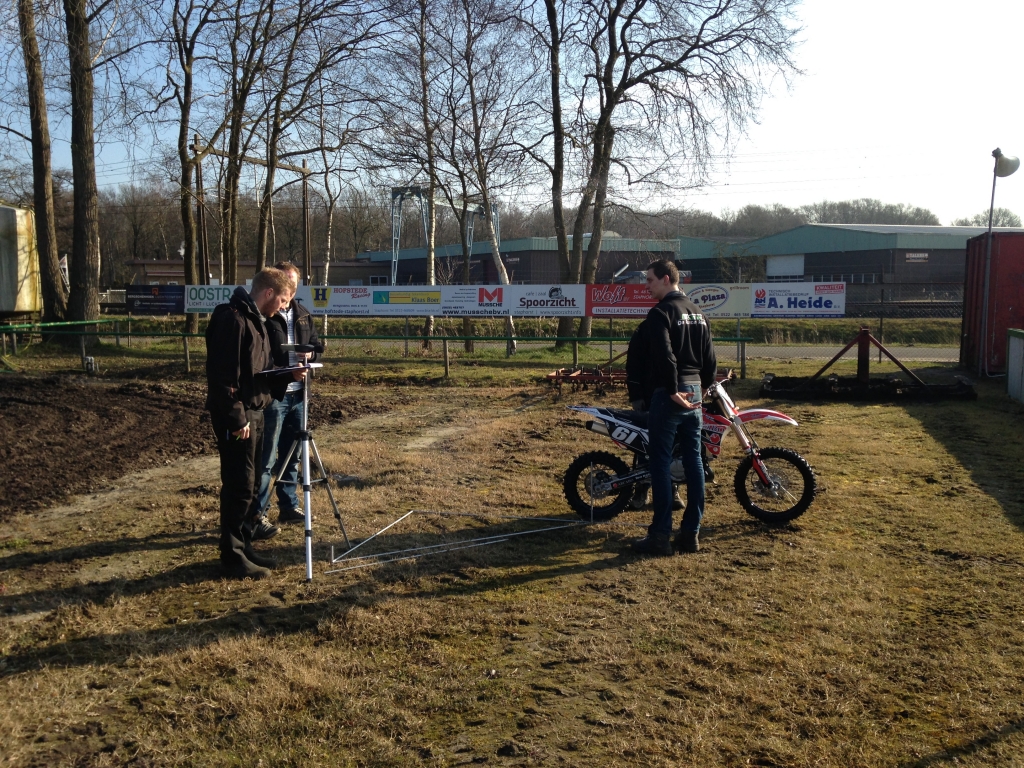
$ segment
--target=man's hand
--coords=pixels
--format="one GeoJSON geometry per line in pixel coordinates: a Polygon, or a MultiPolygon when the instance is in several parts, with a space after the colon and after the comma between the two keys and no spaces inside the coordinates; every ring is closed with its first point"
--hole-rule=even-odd
{"type": "Polygon", "coordinates": [[[694,396],[689,393],[684,394],[677,392],[670,395],[670,400],[676,404],[688,410],[695,410],[701,407],[700,401],[695,403],[690,399],[694,396]]]}
{"type": "Polygon", "coordinates": [[[238,440],[247,440],[250,436],[250,426],[248,422],[243,428],[237,431],[231,433],[234,438],[238,440]]]}
{"type": "MultiPolygon", "coordinates": [[[[311,356],[311,353],[296,353],[297,361],[297,365],[305,365],[309,360],[311,356]]],[[[306,376],[306,371],[296,371],[292,373],[294,381],[300,381],[306,376]]]]}

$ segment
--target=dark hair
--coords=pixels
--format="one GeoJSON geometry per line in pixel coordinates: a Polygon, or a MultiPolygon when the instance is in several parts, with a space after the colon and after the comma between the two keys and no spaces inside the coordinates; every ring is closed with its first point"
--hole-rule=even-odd
{"type": "Polygon", "coordinates": [[[669,276],[671,285],[678,285],[680,277],[678,269],[674,262],[668,261],[663,259],[659,259],[649,264],[646,270],[652,271],[657,279],[661,279],[666,276],[669,276]]]}
{"type": "Polygon", "coordinates": [[[253,279],[251,290],[251,294],[255,295],[267,289],[271,289],[275,295],[279,295],[292,292],[292,284],[285,272],[274,268],[264,268],[257,273],[253,279]]]}

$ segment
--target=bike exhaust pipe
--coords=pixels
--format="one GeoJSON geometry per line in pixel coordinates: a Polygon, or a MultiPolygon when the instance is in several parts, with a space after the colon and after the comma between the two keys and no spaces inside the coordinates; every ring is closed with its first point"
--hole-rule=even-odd
{"type": "Polygon", "coordinates": [[[593,421],[589,421],[585,424],[587,429],[594,432],[607,437],[611,437],[607,426],[603,422],[593,421]]]}

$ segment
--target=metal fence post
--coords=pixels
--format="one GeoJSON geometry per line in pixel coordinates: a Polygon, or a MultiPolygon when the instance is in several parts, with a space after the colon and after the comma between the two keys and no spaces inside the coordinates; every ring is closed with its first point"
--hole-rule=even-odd
{"type": "Polygon", "coordinates": [[[446,379],[450,377],[449,343],[447,337],[443,341],[444,369],[445,373],[444,374],[446,379]]]}
{"type": "Polygon", "coordinates": [[[128,338],[127,343],[129,350],[132,346],[131,341],[131,314],[129,311],[127,321],[127,330],[128,338]]]}
{"type": "Polygon", "coordinates": [[[12,352],[15,357],[18,353],[17,340],[17,331],[13,331],[11,334],[12,346],[12,352]]]}
{"type": "Polygon", "coordinates": [[[579,349],[578,342],[575,338],[572,343],[573,357],[573,367],[579,367],[579,349]]]}
{"type": "Polygon", "coordinates": [[[2,336],[2,353],[5,357],[7,354],[7,335],[4,331],[0,336],[2,336]]]}
{"type": "Polygon", "coordinates": [[[119,327],[119,322],[115,320],[115,342],[117,347],[121,346],[120,332],[119,327]]]}
{"type": "Polygon", "coordinates": [[[746,379],[746,340],[740,341],[741,357],[741,363],[740,361],[741,369],[741,379],[746,379]]]}
{"type": "Polygon", "coordinates": [[[409,357],[409,335],[410,329],[409,318],[406,316],[404,325],[405,329],[404,333],[405,339],[405,346],[404,357],[409,357]]]}
{"type": "Polygon", "coordinates": [[[183,332],[182,334],[184,351],[185,363],[185,367],[186,373],[190,373],[190,361],[188,341],[188,336],[183,332]]]}
{"type": "Polygon", "coordinates": [[[611,366],[614,356],[612,336],[613,338],[613,318],[609,316],[609,367],[611,366]]]}

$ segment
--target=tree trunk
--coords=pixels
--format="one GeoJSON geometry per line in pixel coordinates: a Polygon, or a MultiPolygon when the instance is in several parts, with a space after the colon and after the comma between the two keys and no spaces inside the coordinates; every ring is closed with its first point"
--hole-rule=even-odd
{"type": "MultiPolygon", "coordinates": [[[[615,131],[609,122],[604,128],[605,137],[600,141],[601,156],[594,160],[598,181],[593,208],[592,232],[582,270],[581,276],[583,284],[593,284],[595,281],[602,241],[604,213],[607,199],[608,178],[610,171],[611,157],[615,131]]],[[[587,316],[580,319],[578,338],[588,338],[591,334],[592,318],[587,316]]]]}
{"type": "Polygon", "coordinates": [[[95,170],[93,101],[94,97],[92,64],[86,0],[63,0],[68,39],[71,103],[71,153],[73,177],[73,241],[70,274],[71,288],[69,314],[72,320],[93,320],[99,318],[99,269],[100,265],[98,199],[95,170]]]}
{"type": "MultiPolygon", "coordinates": [[[[567,285],[576,282],[571,270],[563,200],[564,172],[564,150],[565,134],[562,113],[560,82],[561,75],[560,60],[560,36],[557,0],[544,0],[550,36],[549,47],[549,62],[553,155],[551,170],[552,181],[551,190],[553,221],[557,245],[560,282],[567,285]]],[[[569,317],[561,317],[558,322],[557,337],[564,338],[573,334],[573,320],[569,317]]],[[[555,347],[560,348],[569,342],[557,341],[555,347]]]]}
{"type": "MultiPolygon", "coordinates": [[[[323,286],[330,285],[329,274],[331,263],[332,243],[335,203],[335,199],[332,193],[328,189],[328,200],[325,253],[323,286]]],[[[326,336],[328,332],[328,315],[326,309],[323,318],[323,335],[326,336]]]]}
{"type": "MultiPolygon", "coordinates": [[[[426,230],[426,285],[436,285],[435,245],[436,215],[434,203],[434,196],[436,192],[436,165],[434,141],[434,128],[430,117],[429,78],[427,58],[427,0],[420,0],[419,47],[419,68],[421,95],[420,108],[427,154],[428,196],[426,203],[421,199],[419,203],[427,205],[426,230]]],[[[427,316],[423,328],[424,348],[429,350],[434,328],[434,316],[427,316]]]]}
{"type": "Polygon", "coordinates": [[[33,0],[18,0],[18,18],[25,63],[30,117],[33,170],[36,241],[40,266],[43,303],[43,320],[50,322],[62,321],[67,317],[68,297],[60,271],[56,239],[51,162],[50,141],[42,64],[36,35],[33,0]]]}
{"type": "MultiPolygon", "coordinates": [[[[463,264],[462,285],[471,285],[471,264],[472,246],[469,242],[468,235],[468,228],[469,216],[475,215],[467,211],[465,200],[465,195],[463,195],[462,215],[459,221],[460,225],[460,236],[463,255],[463,264]]],[[[474,343],[470,338],[474,332],[473,319],[465,316],[462,321],[464,341],[464,351],[469,352],[474,352],[474,343]]]]}

